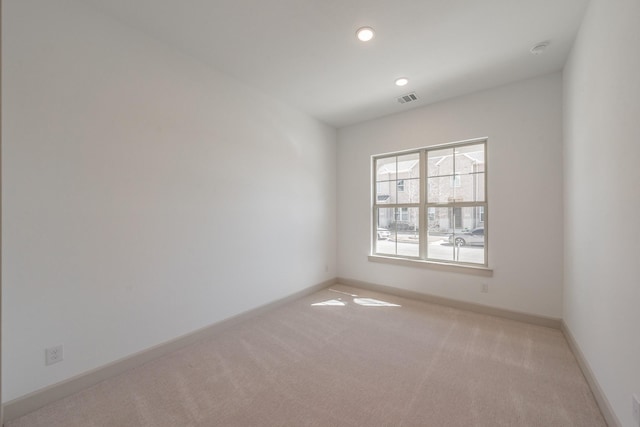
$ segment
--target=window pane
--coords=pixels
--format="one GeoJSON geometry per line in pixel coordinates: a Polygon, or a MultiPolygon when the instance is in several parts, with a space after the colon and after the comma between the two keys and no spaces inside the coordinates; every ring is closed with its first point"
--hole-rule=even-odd
{"type": "Polygon", "coordinates": [[[412,153],[414,154],[403,155],[397,157],[397,169],[398,179],[409,179],[414,178],[418,179],[420,176],[419,153],[412,153]]]}
{"type": "Polygon", "coordinates": [[[433,208],[433,213],[428,213],[427,252],[427,258],[444,261],[455,261],[469,263],[484,264],[485,252],[485,241],[483,215],[483,207],[466,207],[462,208],[433,208]]]}
{"type": "Polygon", "coordinates": [[[410,203],[419,203],[420,199],[420,153],[411,154],[389,157],[376,160],[376,203],[381,204],[410,203]]]}
{"type": "Polygon", "coordinates": [[[463,174],[474,173],[480,171],[484,171],[484,144],[477,144],[473,145],[465,146],[455,148],[455,170],[457,174],[463,174]]]}
{"type": "Polygon", "coordinates": [[[455,180],[453,176],[447,176],[445,177],[429,177],[427,181],[428,190],[427,193],[427,203],[451,203],[455,201],[454,196],[455,184],[455,180]]]}
{"type": "Polygon", "coordinates": [[[458,185],[453,188],[455,188],[454,193],[455,201],[459,202],[462,201],[467,202],[484,201],[485,194],[484,190],[485,186],[485,177],[484,173],[475,173],[473,174],[468,174],[456,175],[458,185]]]}
{"type": "Polygon", "coordinates": [[[454,246],[456,261],[461,262],[479,264],[484,264],[485,250],[484,244],[475,244],[471,245],[459,246],[454,246]]]}
{"type": "Polygon", "coordinates": [[[484,264],[485,252],[485,241],[484,224],[481,220],[483,207],[466,207],[460,208],[461,222],[462,228],[454,228],[448,238],[448,243],[454,246],[454,260],[460,262],[484,264]]]}
{"type": "Polygon", "coordinates": [[[381,254],[398,255],[417,257],[419,256],[419,208],[378,208],[378,219],[376,248],[376,252],[381,254]]]}
{"type": "Polygon", "coordinates": [[[436,208],[430,207],[428,208],[427,209],[427,223],[430,224],[431,224],[431,222],[435,220],[436,210],[436,208]]]}
{"type": "Polygon", "coordinates": [[[389,157],[391,158],[376,159],[376,203],[380,204],[395,203],[396,195],[396,182],[391,180],[396,179],[396,157],[389,157]]]}
{"type": "Polygon", "coordinates": [[[429,151],[427,159],[427,171],[428,176],[436,176],[453,175],[453,161],[454,149],[452,148],[431,151],[429,151]]]}
{"type": "Polygon", "coordinates": [[[419,257],[419,208],[397,208],[396,213],[398,220],[392,224],[392,228],[395,232],[395,236],[397,244],[397,254],[399,255],[415,257],[419,257]]]}
{"type": "Polygon", "coordinates": [[[463,207],[461,208],[454,208],[456,218],[455,229],[456,232],[461,231],[469,231],[484,225],[479,220],[481,211],[481,207],[463,207]]]}
{"type": "Polygon", "coordinates": [[[485,168],[484,159],[485,155],[484,150],[484,144],[476,144],[468,146],[455,147],[455,172],[456,176],[460,176],[460,185],[455,195],[456,199],[460,201],[484,201],[484,195],[485,179],[484,172],[485,168]]]}
{"type": "Polygon", "coordinates": [[[420,203],[420,196],[419,192],[420,184],[420,179],[405,179],[403,180],[398,180],[396,185],[397,191],[397,203],[420,203]]]}
{"type": "Polygon", "coordinates": [[[394,186],[396,185],[396,181],[383,181],[381,182],[376,182],[376,203],[379,204],[395,203],[396,190],[394,186]]]}
{"type": "Polygon", "coordinates": [[[377,233],[375,247],[377,253],[386,254],[396,254],[395,234],[392,238],[392,232],[389,228],[389,226],[395,219],[395,208],[379,208],[377,211],[377,233]]]}
{"type": "Polygon", "coordinates": [[[376,160],[376,181],[381,181],[396,180],[396,157],[383,158],[376,160]]]}
{"type": "Polygon", "coordinates": [[[427,213],[427,258],[436,260],[447,261],[453,261],[454,253],[453,246],[448,242],[448,237],[455,221],[453,208],[428,208],[427,213]]]}

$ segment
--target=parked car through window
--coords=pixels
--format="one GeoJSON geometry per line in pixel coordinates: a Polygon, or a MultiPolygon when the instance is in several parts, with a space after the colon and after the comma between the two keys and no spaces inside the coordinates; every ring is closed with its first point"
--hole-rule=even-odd
{"type": "Polygon", "coordinates": [[[456,246],[475,245],[479,245],[484,246],[484,227],[480,227],[470,231],[458,233],[450,234],[448,239],[450,244],[455,244],[456,246]]]}

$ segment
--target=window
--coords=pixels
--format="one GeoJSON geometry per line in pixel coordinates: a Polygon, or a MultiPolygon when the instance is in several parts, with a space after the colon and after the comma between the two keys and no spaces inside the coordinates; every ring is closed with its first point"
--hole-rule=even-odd
{"type": "Polygon", "coordinates": [[[401,216],[399,219],[403,221],[409,221],[408,208],[401,208],[400,214],[401,212],[401,216]]]}
{"type": "Polygon", "coordinates": [[[435,208],[431,207],[429,207],[428,209],[427,207],[428,215],[428,220],[432,222],[433,221],[435,220],[435,208]]]}
{"type": "Polygon", "coordinates": [[[486,233],[488,212],[486,176],[486,140],[482,139],[419,149],[407,152],[387,154],[373,157],[374,176],[373,235],[372,254],[402,258],[459,264],[487,266],[487,240],[486,233]],[[380,229],[387,230],[381,239],[380,229]]]}

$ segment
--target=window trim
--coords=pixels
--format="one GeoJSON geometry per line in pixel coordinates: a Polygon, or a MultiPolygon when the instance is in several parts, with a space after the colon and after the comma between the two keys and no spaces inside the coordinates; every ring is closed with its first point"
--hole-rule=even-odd
{"type": "Polygon", "coordinates": [[[389,255],[374,254],[368,256],[368,261],[372,262],[405,266],[412,267],[425,268],[460,273],[464,273],[490,277],[493,275],[493,268],[482,266],[478,264],[456,264],[443,261],[430,261],[419,259],[400,257],[389,255]]]}
{"type": "MultiPolygon", "coordinates": [[[[488,137],[481,137],[472,139],[422,147],[414,149],[384,153],[371,156],[372,197],[371,210],[372,225],[371,223],[372,236],[369,259],[370,261],[379,260],[402,261],[401,264],[406,264],[405,261],[427,265],[431,264],[440,266],[445,265],[454,267],[475,268],[480,270],[491,271],[489,267],[489,223],[488,158],[488,137]],[[463,147],[479,144],[484,144],[484,201],[437,203],[428,202],[427,184],[428,180],[427,173],[427,164],[428,152],[442,149],[463,147]],[[428,209],[433,207],[448,208],[479,207],[483,208],[484,226],[484,263],[475,263],[427,258],[428,221],[427,215],[428,209]],[[420,163],[419,198],[419,203],[397,203],[379,204],[377,198],[377,177],[376,162],[380,159],[403,156],[412,154],[418,154],[420,163]],[[382,208],[412,208],[418,208],[419,239],[419,251],[417,257],[403,255],[379,253],[377,251],[377,237],[378,211],[382,208]]],[[[453,176],[458,175],[454,167],[453,176]]]]}

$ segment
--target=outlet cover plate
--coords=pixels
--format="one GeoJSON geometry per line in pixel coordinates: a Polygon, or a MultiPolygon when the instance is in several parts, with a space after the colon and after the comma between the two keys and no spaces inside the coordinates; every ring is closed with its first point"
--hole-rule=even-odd
{"type": "Polygon", "coordinates": [[[640,399],[637,395],[633,395],[633,413],[634,419],[637,425],[640,427],[640,399]]]}
{"type": "Polygon", "coordinates": [[[63,344],[45,349],[45,365],[47,366],[63,361],[63,344]]]}

